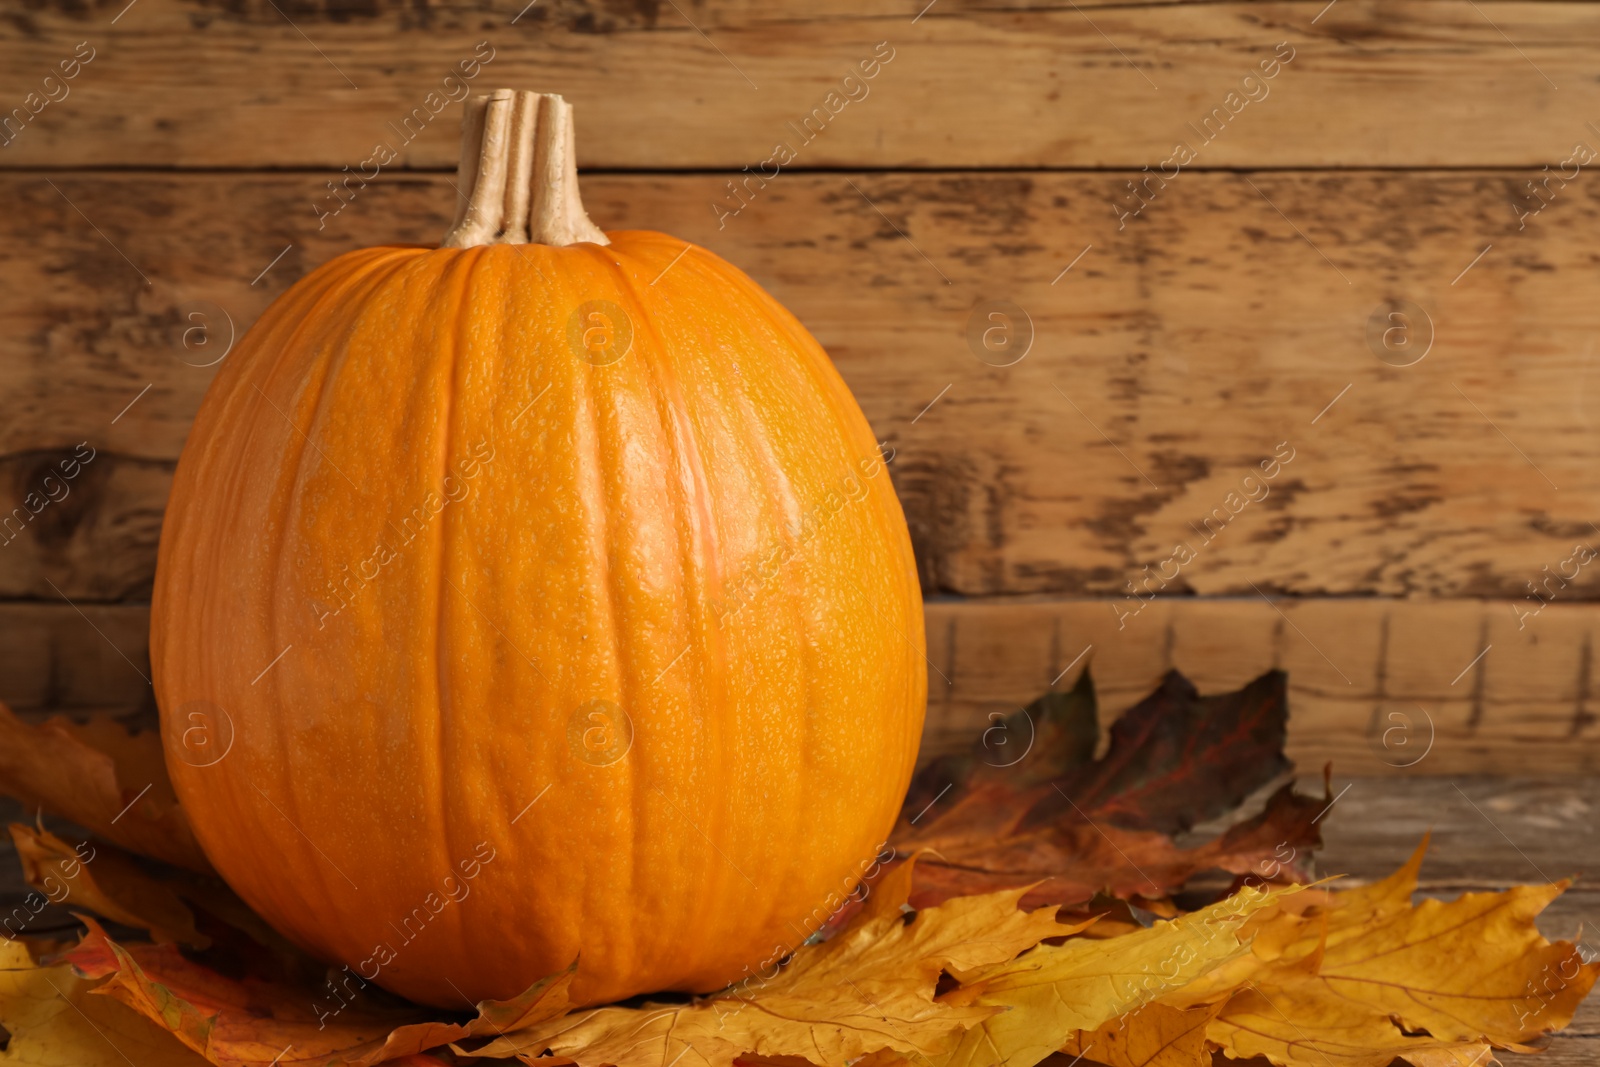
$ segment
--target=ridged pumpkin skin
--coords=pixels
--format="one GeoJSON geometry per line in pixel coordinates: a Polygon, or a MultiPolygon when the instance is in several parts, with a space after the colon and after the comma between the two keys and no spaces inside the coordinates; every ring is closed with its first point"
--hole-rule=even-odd
{"type": "Polygon", "coordinates": [[[305,278],[271,306],[223,365],[203,404],[177,470],[162,538],[153,607],[152,657],[169,770],[200,842],[222,876],[258,912],[304,948],[411,999],[447,1007],[512,995],[579,960],[575,999],[591,1004],[656,990],[710,991],[769,967],[777,950],[796,948],[871,862],[891,827],[914,765],[927,694],[921,604],[906,526],[870,428],[825,354],[799,322],[738,269],[657,232],[616,232],[610,246],[379,247],[344,255],[305,278]],[[620,359],[618,337],[591,315],[594,300],[625,310],[632,339],[620,359]]]}

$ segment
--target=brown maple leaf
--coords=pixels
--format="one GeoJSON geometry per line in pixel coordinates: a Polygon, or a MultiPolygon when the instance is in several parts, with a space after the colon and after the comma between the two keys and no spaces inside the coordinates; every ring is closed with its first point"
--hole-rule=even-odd
{"type": "Polygon", "coordinates": [[[146,930],[159,942],[177,942],[200,948],[208,947],[211,939],[197,930],[193,913],[173,889],[145,873],[132,857],[102,842],[72,844],[49,832],[11,823],[9,829],[27,883],[55,903],[84,909],[123,925],[146,930]]]}
{"type": "Polygon", "coordinates": [[[1219,869],[1261,881],[1305,879],[1305,859],[1321,843],[1314,820],[1327,803],[1283,787],[1270,798],[1264,811],[1198,848],[1180,848],[1171,836],[1234,810],[1250,793],[1292,769],[1282,750],[1287,718],[1285,675],[1272,670],[1237,692],[1202,698],[1180,674],[1171,671],[1153,694],[1123,714],[1111,726],[1109,748],[1100,760],[1091,758],[1099,733],[1093,684],[1086,669],[1071,692],[1048,694],[991,727],[967,754],[935,760],[916,776],[891,843],[902,853],[925,849],[933,854],[921,864],[911,904],[922,907],[956,895],[1037,883],[1024,904],[1080,904],[1102,891],[1121,898],[1163,898],[1201,871],[1219,869]]]}
{"type": "Polygon", "coordinates": [[[108,842],[192,871],[208,872],[212,869],[195,838],[167,777],[160,735],[153,730],[133,735],[111,720],[97,720],[84,726],[58,716],[38,725],[25,723],[0,702],[0,791],[26,804],[63,816],[108,842]]]}

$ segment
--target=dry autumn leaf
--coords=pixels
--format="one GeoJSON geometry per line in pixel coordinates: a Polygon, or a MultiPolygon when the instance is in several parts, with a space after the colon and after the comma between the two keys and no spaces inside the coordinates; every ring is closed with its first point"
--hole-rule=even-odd
{"type": "Polygon", "coordinates": [[[1231,998],[1207,1034],[1234,1056],[1266,1055],[1281,1063],[1328,1063],[1337,1054],[1352,1067],[1382,1067],[1384,1050],[1419,1062],[1413,1052],[1432,1052],[1411,1035],[1423,1030],[1437,1042],[1480,1048],[1484,1041],[1500,1047],[1516,1047],[1549,1030],[1565,1026],[1594,981],[1600,964],[1583,964],[1572,944],[1546,942],[1535,929],[1534,918],[1564,887],[1516,887],[1503,893],[1470,893],[1450,903],[1427,899],[1415,908],[1374,921],[1353,935],[1301,959],[1280,961],[1231,998]]]}
{"type": "Polygon", "coordinates": [[[322,969],[240,901],[217,876],[178,869],[147,858],[135,857],[100,841],[80,841],[76,846],[46,831],[13,824],[10,829],[26,881],[37,890],[25,904],[33,912],[50,903],[88,912],[123,925],[148,930],[157,942],[175,941],[190,947],[205,948],[217,935],[243,949],[257,973],[266,973],[265,960],[276,959],[276,971],[301,971],[322,969]]]}
{"type": "Polygon", "coordinates": [[[823,1067],[840,1067],[870,1053],[886,1050],[923,1059],[942,1050],[951,1035],[997,1013],[999,1006],[950,1004],[934,997],[941,972],[960,976],[1011,959],[1045,939],[1077,931],[1056,921],[1051,908],[1025,914],[1016,907],[1025,889],[957,899],[906,918],[902,911],[914,874],[915,860],[896,869],[877,886],[852,926],[823,944],[802,947],[788,964],[771,975],[757,975],[724,993],[682,1004],[646,1004],[637,1008],[612,1006],[582,1011],[543,1025],[512,1032],[472,1053],[490,1056],[516,1055],[530,1063],[545,1049],[585,1067],[654,1067],[682,1061],[685,1067],[729,1067],[745,1052],[764,1058],[798,1057],[823,1067]]]}
{"type": "Polygon", "coordinates": [[[1086,669],[1071,692],[1047,695],[990,728],[968,754],[935,760],[915,778],[892,843],[903,853],[926,848],[935,854],[921,865],[911,903],[919,908],[959,895],[1039,883],[1024,904],[1079,904],[1104,891],[1121,898],[1160,898],[1182,887],[1194,874],[1211,869],[1289,880],[1304,873],[1295,863],[1321,845],[1314,820],[1327,801],[1303,796],[1287,786],[1272,796],[1264,811],[1198,848],[1179,848],[1170,835],[1233,811],[1246,796],[1291,768],[1282,751],[1287,716],[1283,673],[1271,671],[1238,692],[1202,698],[1178,672],[1169,673],[1156,692],[1115,720],[1105,757],[1091,759],[1099,731],[1093,685],[1086,669]]]}
{"type": "MultiPolygon", "coordinates": [[[[1239,1059],[1262,1055],[1274,1063],[1328,1067],[1385,1067],[1398,1057],[1420,1067],[1448,1064],[1486,1064],[1490,1045],[1480,1042],[1455,1042],[1401,1032],[1391,1018],[1341,1000],[1329,985],[1309,975],[1296,982],[1287,974],[1277,974],[1266,987],[1255,985],[1239,992],[1227,1003],[1225,1018],[1214,1019],[1205,1032],[1209,1042],[1239,1059]]],[[[1210,1057],[1197,1062],[1210,1064],[1210,1057]]]]}
{"type": "Polygon", "coordinates": [[[91,922],[88,935],[63,958],[85,979],[109,979],[97,989],[168,1029],[180,1042],[214,1063],[228,1067],[262,1067],[275,1061],[282,1067],[330,1062],[365,1063],[364,1056],[382,1047],[389,1034],[402,1025],[426,1021],[431,1013],[368,994],[320,1015],[317,1008],[328,1000],[317,1001],[312,990],[276,986],[250,978],[234,979],[188,960],[171,946],[119,945],[91,922]]]}
{"type": "Polygon", "coordinates": [[[174,1039],[170,1032],[122,1004],[105,997],[91,995],[92,983],[74,974],[68,965],[40,966],[23,941],[0,942],[0,1025],[10,1037],[0,1055],[0,1063],[9,1067],[126,1067],[130,1062],[142,1067],[205,1067],[206,1061],[174,1039]]]}
{"type": "MultiPolygon", "coordinates": [[[[118,945],[91,923],[90,934],[65,957],[81,977],[104,982],[97,989],[171,1031],[177,1041],[223,1067],[307,1064],[371,1065],[456,1042],[508,1034],[474,1055],[505,1055],[561,1043],[543,1035],[553,1027],[570,1034],[589,1024],[594,1032],[584,1051],[571,1057],[581,1062],[632,1062],[604,1051],[613,1018],[627,1024],[629,1044],[648,1050],[658,1009],[605,1009],[568,1015],[566,993],[573,971],[552,977],[511,1002],[480,1005],[479,1017],[463,1025],[392,1001],[344,973],[329,984],[343,994],[335,1001],[328,991],[223,975],[181,955],[174,946],[118,945]]],[[[695,1005],[670,1005],[672,1040],[689,1045],[706,1061],[731,1063],[743,1053],[816,1057],[815,1048],[832,1040],[842,1050],[908,1047],[899,1037],[915,1034],[934,1047],[954,1030],[993,1013],[993,1008],[940,1004],[933,995],[941,973],[966,974],[1012,957],[1045,938],[1063,936],[1079,929],[1056,922],[1049,909],[1026,914],[1015,907],[1022,890],[954,901],[906,922],[900,910],[914,869],[908,864],[881,885],[856,925],[829,944],[804,948],[777,976],[695,1005]],[[799,1013],[788,1030],[773,1025],[774,1017],[799,1013]]]]}
{"type": "Polygon", "coordinates": [[[114,922],[148,931],[157,942],[176,942],[199,948],[207,947],[211,940],[196,929],[193,913],[172,889],[142,871],[132,858],[103,843],[73,845],[47,831],[12,823],[9,828],[27,882],[53,903],[89,911],[114,922]]]}
{"type": "Polygon", "coordinates": [[[950,1002],[1000,1009],[960,1037],[956,1045],[935,1061],[938,1067],[988,1067],[1000,1061],[1010,1067],[1031,1067],[1062,1047],[1077,1030],[1093,1029],[1162,993],[1176,989],[1222,963],[1249,952],[1249,943],[1238,936],[1249,916],[1295,890],[1248,888],[1207,908],[1110,941],[1072,939],[1058,946],[1044,945],[1019,958],[988,969],[945,997],[950,1002]]]}
{"type": "MultiPolygon", "coordinates": [[[[1382,882],[1345,892],[1309,893],[1251,922],[1252,950],[1160,1000],[1094,1033],[1078,1033],[1062,1050],[1074,1054],[1106,1042],[1108,1030],[1120,1031],[1124,1045],[1150,1047],[1172,1033],[1173,1013],[1188,1009],[1213,1012],[1205,1027],[1206,1044],[1236,1058],[1260,1056],[1288,1067],[1384,1067],[1398,1056],[1419,1067],[1484,1063],[1491,1047],[1520,1048],[1543,1033],[1565,1026],[1595,980],[1600,964],[1584,964],[1573,945],[1545,941],[1533,920],[1565,886],[1517,887],[1502,893],[1472,893],[1453,901],[1411,904],[1426,840],[1404,867],[1382,882]]],[[[1208,1054],[1160,1061],[1174,1065],[1211,1063],[1208,1054]]]]}
{"type": "Polygon", "coordinates": [[[1211,1064],[1213,1058],[1207,1040],[1207,1026],[1220,1010],[1220,1004],[1183,1009],[1155,1001],[1143,1006],[1134,1013],[1109,1020],[1095,1030],[1078,1032],[1060,1051],[1066,1055],[1089,1060],[1104,1067],[1199,1067],[1211,1064]]]}
{"type": "Polygon", "coordinates": [[[108,979],[95,991],[117,1000],[167,1030],[181,1043],[220,1067],[253,1067],[336,1064],[363,1067],[421,1053],[457,1040],[487,1036],[567,1012],[566,991],[573,975],[570,970],[540,982],[513,1000],[481,1004],[479,1017],[461,1024],[441,1017],[439,1012],[406,1004],[343,971],[318,988],[226,976],[184,957],[171,946],[120,946],[91,922],[89,935],[63,959],[87,979],[108,979]]]}
{"type": "Polygon", "coordinates": [[[167,778],[159,735],[152,731],[132,735],[116,723],[101,719],[86,727],[58,717],[34,726],[24,722],[0,702],[0,791],[31,807],[41,808],[66,818],[114,844],[192,871],[209,872],[211,867],[195,839],[167,778]]]}

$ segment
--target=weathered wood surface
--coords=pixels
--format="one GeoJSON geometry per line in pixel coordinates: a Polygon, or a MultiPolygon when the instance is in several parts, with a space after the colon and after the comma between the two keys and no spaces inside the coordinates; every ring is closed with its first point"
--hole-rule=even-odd
{"type": "Polygon", "coordinates": [[[149,610],[146,605],[72,605],[58,601],[54,603],[0,603],[0,698],[19,712],[43,714],[61,712],[83,718],[96,714],[140,715],[153,722],[156,708],[149,681],[148,637],[149,610]]]}
{"type": "MultiPolygon", "coordinates": [[[[1516,884],[1578,877],[1576,884],[1540,917],[1540,930],[1551,939],[1576,940],[1587,959],[1600,952],[1595,932],[1600,915],[1600,894],[1592,883],[1600,868],[1600,780],[1570,779],[1555,782],[1524,779],[1338,778],[1334,784],[1341,797],[1320,824],[1327,845],[1317,860],[1318,874],[1344,874],[1353,882],[1381,878],[1403,864],[1425,832],[1432,831],[1432,847],[1422,872],[1421,895],[1451,899],[1466,891],[1500,890],[1516,884]]],[[[1549,1067],[1589,1067],[1600,1059],[1600,999],[1590,996],[1567,1029],[1553,1038],[1548,1052],[1533,1062],[1549,1067]]],[[[27,893],[9,836],[0,834],[0,914],[9,913],[27,893]]],[[[73,920],[65,908],[54,908],[34,920],[36,931],[71,929],[73,920]]],[[[32,818],[9,799],[0,798],[0,817],[7,821],[32,818]]],[[[1320,791],[1321,781],[1307,778],[1301,788],[1320,791]]],[[[1501,1056],[1508,1065],[1522,1061],[1517,1055],[1501,1056]]]]}
{"type": "MultiPolygon", "coordinates": [[[[922,758],[967,748],[983,738],[995,715],[1010,713],[1053,687],[1069,687],[1088,663],[1100,694],[1105,724],[1152,690],[1166,671],[1178,668],[1205,693],[1234,689],[1271,668],[1289,672],[1290,754],[1305,768],[1331,761],[1339,775],[1442,775],[1466,773],[1592,774],[1600,769],[1599,681],[1590,667],[1600,616],[1594,608],[1553,605],[1519,632],[1516,618],[1501,605],[1461,601],[1430,602],[1339,599],[1217,601],[1171,598],[1151,603],[1137,616],[1119,620],[1106,601],[932,602],[928,605],[929,704],[922,758]]],[[[147,608],[136,605],[57,604],[0,605],[0,698],[25,714],[125,714],[154,721],[147,654],[147,608]]]]}
{"type": "MultiPolygon", "coordinates": [[[[740,263],[810,326],[830,351],[877,431],[898,450],[892,469],[930,593],[1118,595],[1162,571],[1167,593],[1527,597],[1532,583],[1559,603],[1594,598],[1596,585],[1571,557],[1578,541],[1600,548],[1596,417],[1600,307],[1592,298],[1600,188],[1586,172],[1519,231],[1512,208],[1524,173],[1181,174],[1120,231],[1112,207],[1127,180],[1119,174],[782,174],[720,229],[708,205],[724,192],[720,176],[590,176],[584,186],[592,215],[605,226],[665,228],[740,263]],[[987,300],[1012,300],[1032,318],[1033,345],[1015,366],[969,347],[969,325],[984,330],[987,300]],[[1380,360],[1368,344],[1369,320],[1402,300],[1422,307],[1402,357],[1433,340],[1425,359],[1404,368],[1380,360]],[[1293,456],[1270,481],[1248,481],[1276,453],[1293,456]]],[[[213,369],[205,367],[294,279],[346,249],[384,242],[438,240],[455,196],[445,175],[382,177],[318,229],[311,205],[327,193],[324,174],[239,175],[1,175],[0,346],[0,514],[8,514],[80,442],[97,451],[67,494],[0,547],[0,596],[118,601],[146,597],[170,472],[213,369]]]]}
{"type": "Polygon", "coordinates": [[[1009,713],[1050,688],[1071,685],[1085,656],[1101,695],[1105,723],[1152,690],[1165,671],[1178,668],[1204,693],[1235,689],[1269,669],[1284,669],[1290,678],[1290,755],[1306,768],[1331,761],[1342,774],[1593,773],[1597,766],[1596,685],[1589,666],[1600,615],[1593,608],[1551,606],[1519,631],[1517,618],[1504,606],[1466,601],[1429,602],[1341,599],[1269,600],[1212,601],[1180,598],[1151,601],[1137,616],[1122,616],[1106,601],[933,603],[928,606],[929,705],[924,754],[958,750],[980,738],[996,713],[1009,713]]]}
{"type": "MultiPolygon", "coordinates": [[[[1134,167],[1156,163],[1283,41],[1295,54],[1262,101],[1245,106],[1197,164],[1210,167],[1529,166],[1558,162],[1600,111],[1600,87],[1591,72],[1600,12],[1593,4],[1430,0],[1162,3],[875,0],[869,4],[543,0],[246,2],[96,0],[85,3],[8,4],[8,31],[0,35],[0,104],[22,107],[52,68],[87,40],[95,58],[0,153],[0,167],[127,166],[241,167],[354,166],[410,114],[485,40],[493,57],[473,81],[562,91],[579,107],[581,163],[591,168],[735,168],[759,162],[883,40],[895,57],[794,162],[801,167],[1134,167]]],[[[403,147],[402,166],[453,167],[457,111],[440,106],[403,147]]]]}

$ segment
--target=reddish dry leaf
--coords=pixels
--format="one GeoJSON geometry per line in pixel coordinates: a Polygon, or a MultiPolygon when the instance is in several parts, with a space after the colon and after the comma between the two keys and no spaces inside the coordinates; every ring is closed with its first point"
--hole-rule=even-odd
{"type": "Polygon", "coordinates": [[[211,871],[166,776],[160,737],[155,731],[133,734],[105,719],[84,727],[58,717],[35,726],[24,722],[0,702],[0,791],[28,805],[55,813],[128,850],[198,872],[211,871]]]}
{"type": "Polygon", "coordinates": [[[927,860],[911,902],[918,907],[993,885],[1009,887],[1046,879],[1028,894],[1023,906],[1082,902],[1102,891],[1126,899],[1159,897],[1178,890],[1195,874],[1216,868],[1266,881],[1265,872],[1282,870],[1283,845],[1306,851],[1321,844],[1313,820],[1327,801],[1305,797],[1286,786],[1272,797],[1263,813],[1210,842],[1191,849],[1178,848],[1167,835],[1151,831],[1129,831],[1088,822],[1064,822],[1035,831],[1011,834],[1000,840],[949,842],[937,846],[936,858],[927,860]]]}
{"type": "Polygon", "coordinates": [[[1097,730],[1093,687],[1086,670],[1071,693],[1049,694],[989,730],[971,754],[934,761],[915,781],[892,843],[903,853],[924,848],[935,853],[920,866],[912,904],[921,908],[957,896],[1043,882],[1026,897],[1025,906],[1082,903],[1102,890],[1119,897],[1160,898],[1182,887],[1194,874],[1215,868],[1268,881],[1304,876],[1296,863],[1321,844],[1314,820],[1326,802],[1298,794],[1288,785],[1274,794],[1263,812],[1197,849],[1180,849],[1169,835],[1233,810],[1250,792],[1290,769],[1282,751],[1287,717],[1284,674],[1271,671],[1236,693],[1201,698],[1181,674],[1169,673],[1158,690],[1113,723],[1108,753],[1099,761],[1089,760],[1097,730]]]}
{"type": "Polygon", "coordinates": [[[319,977],[324,968],[263,921],[216,876],[177,869],[154,860],[138,858],[95,839],[73,844],[47,832],[13,824],[10,828],[26,878],[47,900],[128,926],[149,930],[157,942],[173,941],[200,949],[219,942],[206,959],[217,961],[246,961],[249,970],[261,978],[269,974],[319,977]]]}
{"type": "Polygon", "coordinates": [[[110,978],[95,991],[111,996],[171,1031],[181,1042],[221,1067],[266,1067],[275,1061],[283,1067],[339,1061],[352,1062],[382,1047],[389,1034],[399,1026],[428,1020],[429,1011],[398,1006],[371,987],[359,990],[351,979],[344,1002],[332,991],[278,986],[250,977],[232,979],[185,958],[171,946],[117,945],[94,922],[81,944],[63,957],[81,977],[93,979],[110,978]]]}
{"type": "Polygon", "coordinates": [[[113,997],[170,1031],[179,1041],[221,1067],[255,1067],[340,1064],[361,1067],[398,1060],[463,1039],[490,1036],[561,1015],[569,1009],[566,992],[574,972],[569,970],[540,982],[516,999],[482,1004],[479,1017],[463,1024],[436,1017],[442,1013],[401,1002],[346,971],[336,974],[320,987],[227,976],[183,956],[173,946],[118,945],[90,920],[88,933],[80,944],[62,957],[84,979],[109,979],[95,991],[113,997]]]}
{"type": "Polygon", "coordinates": [[[1169,671],[1156,691],[1120,716],[1110,727],[1110,745],[1102,759],[1073,767],[1025,818],[1026,827],[1051,821],[1072,810],[1092,812],[1099,821],[1131,829],[1148,829],[1174,834],[1235,810],[1250,793],[1294,769],[1283,752],[1287,722],[1286,674],[1271,670],[1236,692],[1204,697],[1177,671],[1169,671]]]}

